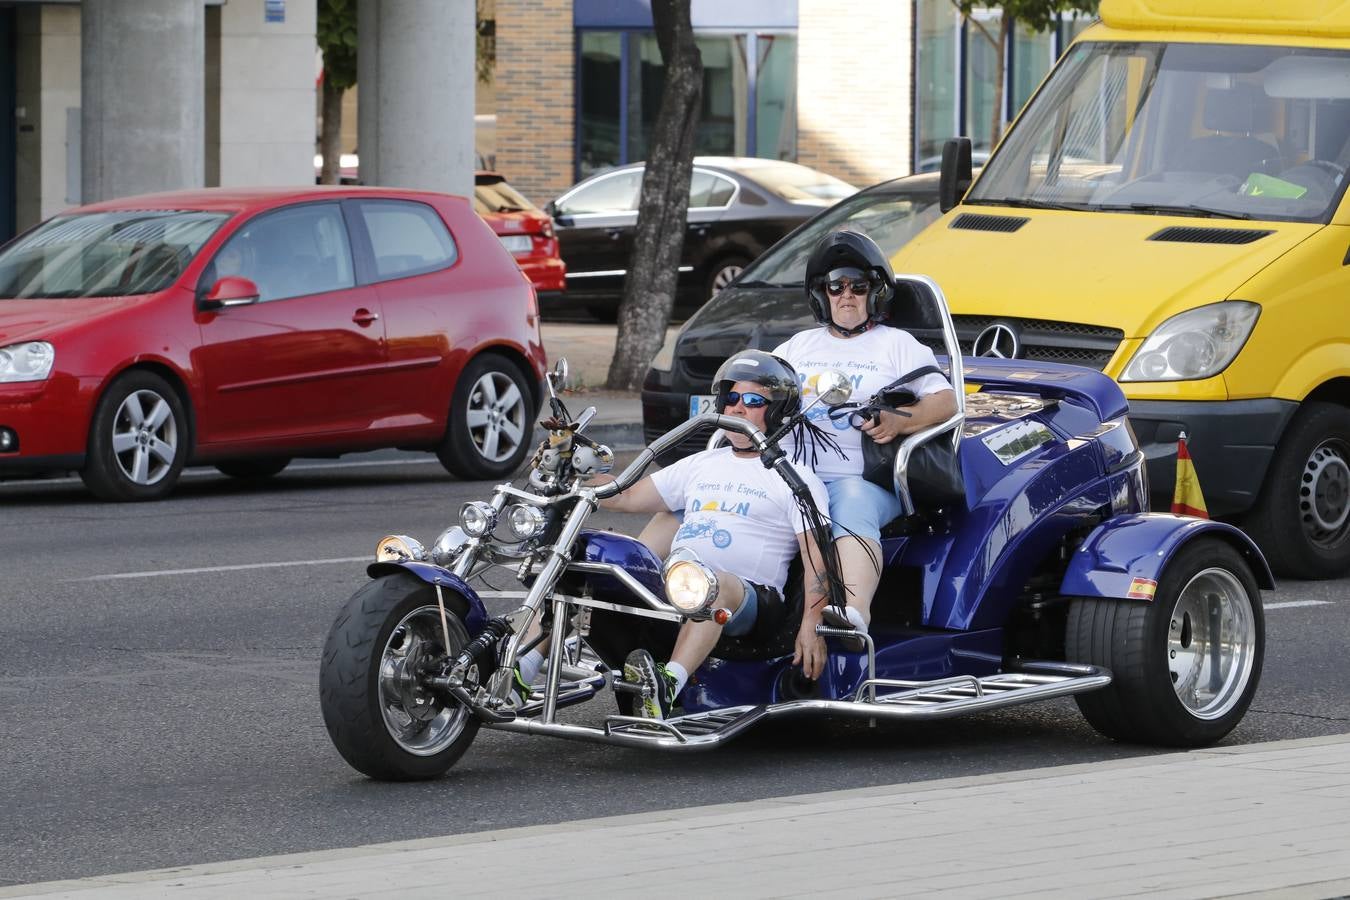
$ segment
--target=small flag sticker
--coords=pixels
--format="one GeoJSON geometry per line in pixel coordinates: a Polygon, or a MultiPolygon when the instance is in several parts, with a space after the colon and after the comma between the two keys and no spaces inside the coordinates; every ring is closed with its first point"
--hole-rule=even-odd
{"type": "Polygon", "coordinates": [[[1126,598],[1133,599],[1153,600],[1158,583],[1154,580],[1139,578],[1134,578],[1131,583],[1126,598]]]}

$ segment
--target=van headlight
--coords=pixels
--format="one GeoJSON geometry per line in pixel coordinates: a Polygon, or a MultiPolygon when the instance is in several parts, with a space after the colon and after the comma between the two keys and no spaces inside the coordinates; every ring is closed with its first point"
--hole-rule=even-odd
{"type": "Polygon", "coordinates": [[[415,539],[405,535],[387,535],[377,543],[376,562],[394,562],[423,561],[427,558],[424,546],[415,539]]]}
{"type": "Polygon", "coordinates": [[[42,381],[48,379],[54,364],[54,348],[52,344],[41,341],[31,341],[0,348],[0,383],[42,381]]]}
{"type": "Polygon", "coordinates": [[[718,586],[716,574],[691,551],[681,548],[672,553],[663,566],[663,576],[667,598],[674,607],[687,616],[701,612],[711,606],[717,598],[718,586]]]}
{"type": "Polygon", "coordinates": [[[1220,373],[1232,362],[1249,337],[1260,314],[1260,305],[1251,302],[1236,300],[1214,303],[1175,315],[1158,326],[1136,351],[1118,379],[1123,382],[1196,380],[1211,377],[1220,373]]]}
{"type": "Polygon", "coordinates": [[[460,522],[465,532],[472,537],[481,537],[491,532],[495,527],[497,514],[491,505],[480,501],[470,501],[462,505],[460,512],[460,522]]]}

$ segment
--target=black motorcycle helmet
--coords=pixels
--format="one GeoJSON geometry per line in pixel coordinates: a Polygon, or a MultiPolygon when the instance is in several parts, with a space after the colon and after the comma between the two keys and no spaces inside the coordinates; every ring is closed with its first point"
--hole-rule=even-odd
{"type": "Polygon", "coordinates": [[[842,278],[866,278],[870,286],[867,301],[868,321],[853,329],[835,328],[848,334],[861,333],[872,323],[889,318],[895,293],[894,277],[887,258],[872,239],[858,232],[843,230],[829,233],[818,242],[808,261],[805,278],[807,300],[815,320],[822,325],[833,325],[826,287],[829,282],[842,278]]]}
{"type": "Polygon", "coordinates": [[[771,434],[779,429],[783,421],[800,411],[801,389],[797,374],[791,365],[782,359],[764,351],[756,350],[744,350],[730,357],[717,370],[712,383],[712,389],[716,396],[715,406],[719,414],[725,411],[727,394],[736,382],[750,382],[760,386],[770,402],[766,409],[765,423],[766,433],[771,434]]]}

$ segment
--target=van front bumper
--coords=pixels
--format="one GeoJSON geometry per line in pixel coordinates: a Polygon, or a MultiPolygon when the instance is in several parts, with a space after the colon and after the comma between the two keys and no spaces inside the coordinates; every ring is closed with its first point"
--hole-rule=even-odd
{"type": "Polygon", "coordinates": [[[1152,509],[1159,511],[1170,510],[1175,484],[1178,437],[1184,432],[1210,516],[1231,516],[1245,512],[1256,502],[1279,440],[1298,406],[1297,402],[1274,399],[1228,401],[1130,401],[1128,417],[1145,456],[1152,509]]]}

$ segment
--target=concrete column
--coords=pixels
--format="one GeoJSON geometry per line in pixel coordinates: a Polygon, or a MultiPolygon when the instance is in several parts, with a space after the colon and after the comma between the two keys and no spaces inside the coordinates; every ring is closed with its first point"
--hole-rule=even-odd
{"type": "Polygon", "coordinates": [[[199,187],[204,185],[204,5],[196,0],[84,0],[81,11],[82,181],[84,203],[154,191],[199,187]]]}
{"type": "Polygon", "coordinates": [[[475,8],[474,0],[401,0],[397,3],[360,0],[358,70],[360,175],[365,184],[428,189],[469,196],[473,186],[474,158],[475,8]]]}
{"type": "Polygon", "coordinates": [[[34,6],[17,10],[15,122],[16,126],[15,228],[20,231],[62,210],[80,202],[79,163],[79,132],[68,133],[67,124],[81,104],[81,89],[79,75],[80,41],[80,11],[78,7],[48,5],[34,6]]]}
{"type": "Polygon", "coordinates": [[[313,184],[315,176],[317,46],[316,41],[316,0],[289,0],[269,18],[264,0],[231,0],[219,10],[219,184],[223,186],[313,184]]]}

